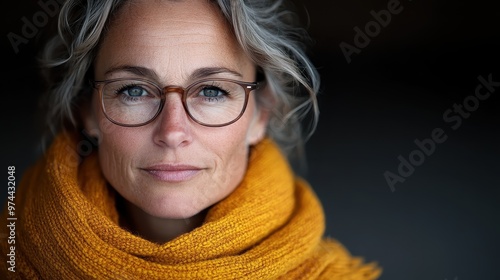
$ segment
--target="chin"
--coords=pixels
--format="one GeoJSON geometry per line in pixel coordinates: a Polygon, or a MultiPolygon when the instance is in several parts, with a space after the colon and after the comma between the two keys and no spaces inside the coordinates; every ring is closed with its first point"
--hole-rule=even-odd
{"type": "Polygon", "coordinates": [[[192,200],[187,201],[177,200],[173,201],[170,199],[163,199],[163,200],[150,204],[142,206],[138,205],[144,212],[154,217],[166,219],[187,219],[192,217],[198,214],[204,210],[209,207],[209,205],[205,206],[201,205],[193,205],[192,200]]]}

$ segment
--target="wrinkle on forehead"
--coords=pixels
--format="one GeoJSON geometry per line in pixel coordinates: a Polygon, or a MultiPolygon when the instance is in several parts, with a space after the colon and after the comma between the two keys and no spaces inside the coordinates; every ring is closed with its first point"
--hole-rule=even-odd
{"type": "MultiPolygon", "coordinates": [[[[125,13],[131,15],[129,16],[137,15],[136,11],[144,6],[144,4],[152,4],[158,7],[152,12],[157,13],[162,13],[163,10],[178,4],[183,4],[190,5],[203,3],[205,9],[201,10],[197,10],[192,8],[188,8],[176,13],[163,13],[159,19],[160,20],[164,19],[169,21],[172,23],[191,23],[216,27],[215,21],[206,21],[203,19],[209,17],[215,19],[220,23],[227,25],[227,20],[218,6],[212,1],[204,0],[158,0],[154,1],[148,0],[131,0],[124,3],[120,10],[114,15],[119,18],[121,14],[125,13]],[[175,17],[180,15],[180,18],[176,19],[175,17]],[[216,18],[212,16],[216,14],[216,18]]],[[[148,18],[148,14],[137,17],[140,19],[144,19],[148,18]]]]}
{"type": "Polygon", "coordinates": [[[165,76],[173,72],[177,72],[176,80],[183,80],[191,75],[197,68],[220,67],[237,70],[248,66],[255,67],[237,41],[228,23],[219,8],[212,1],[164,1],[137,0],[125,3],[118,12],[110,23],[108,31],[102,43],[101,48],[96,59],[96,74],[102,74],[111,69],[123,65],[130,65],[149,68],[157,72],[161,79],[170,81],[174,78],[165,76]]]}

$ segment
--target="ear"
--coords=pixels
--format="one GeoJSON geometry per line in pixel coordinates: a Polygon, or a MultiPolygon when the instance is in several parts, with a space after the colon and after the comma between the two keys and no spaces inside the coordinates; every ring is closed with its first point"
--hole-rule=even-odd
{"type": "Polygon", "coordinates": [[[99,126],[98,117],[96,113],[94,104],[95,102],[94,98],[92,96],[91,100],[84,102],[83,103],[81,107],[80,114],[81,119],[83,123],[84,129],[86,134],[99,140],[100,140],[100,130],[99,126]]]}
{"type": "Polygon", "coordinates": [[[267,128],[270,115],[271,108],[273,108],[275,101],[270,91],[269,86],[266,85],[264,88],[259,91],[259,103],[255,98],[255,110],[254,114],[247,137],[247,143],[250,145],[254,145],[261,141],[266,135],[267,128]]]}
{"type": "Polygon", "coordinates": [[[269,112],[267,109],[261,108],[256,108],[256,111],[251,124],[249,125],[251,126],[248,133],[247,138],[247,143],[250,145],[254,145],[261,141],[265,136],[267,128],[267,126],[269,118],[269,112]]]}

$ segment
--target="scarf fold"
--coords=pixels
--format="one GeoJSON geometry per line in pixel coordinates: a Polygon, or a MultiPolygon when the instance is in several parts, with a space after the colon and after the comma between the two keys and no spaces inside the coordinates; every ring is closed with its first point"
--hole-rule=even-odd
{"type": "MultiPolygon", "coordinates": [[[[1,267],[2,273],[13,279],[234,279],[377,279],[382,271],[374,264],[364,264],[362,259],[351,257],[348,251],[336,240],[322,238],[325,223],[322,209],[318,199],[310,187],[304,180],[295,177],[286,160],[272,140],[266,139],[252,149],[247,172],[242,182],[230,195],[210,208],[202,225],[195,229],[163,244],[156,244],[133,234],[120,227],[114,192],[108,185],[102,174],[96,152],[81,161],[76,153],[79,137],[63,133],[58,136],[42,159],[26,173],[17,189],[16,198],[16,272],[7,271],[9,264],[4,261],[1,267]]],[[[0,245],[2,256],[8,254],[10,245],[4,240],[0,245]]],[[[5,222],[7,213],[5,208],[3,215],[5,222]]]]}

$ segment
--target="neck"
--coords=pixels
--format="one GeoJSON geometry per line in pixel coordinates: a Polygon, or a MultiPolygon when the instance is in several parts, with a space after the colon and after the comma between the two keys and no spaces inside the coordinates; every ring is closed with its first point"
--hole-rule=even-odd
{"type": "Polygon", "coordinates": [[[120,223],[122,227],[123,227],[147,240],[160,244],[170,241],[183,234],[189,232],[198,227],[203,223],[207,211],[203,211],[192,217],[181,219],[172,219],[155,217],[145,212],[133,204],[123,199],[120,223]]]}

